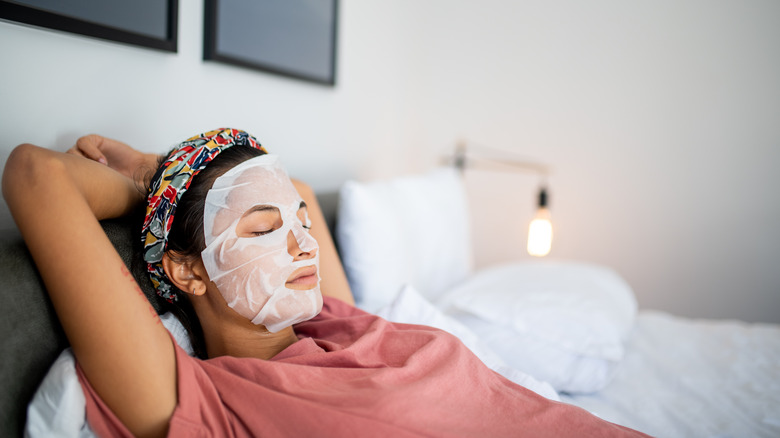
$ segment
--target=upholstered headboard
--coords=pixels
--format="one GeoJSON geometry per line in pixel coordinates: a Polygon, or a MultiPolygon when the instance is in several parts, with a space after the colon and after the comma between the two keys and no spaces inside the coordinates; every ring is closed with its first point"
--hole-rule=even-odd
{"type": "MultiPolygon", "coordinates": [[[[36,268],[17,229],[0,230],[0,276],[2,284],[0,291],[0,387],[0,437],[23,436],[27,406],[50,366],[68,343],[36,268]]],[[[139,254],[141,244],[138,232],[143,212],[139,211],[132,215],[117,219],[102,221],[102,226],[107,235],[157,311],[162,308],[147,276],[139,254]]],[[[318,194],[318,199],[332,233],[335,222],[335,216],[338,193],[318,194]]]]}

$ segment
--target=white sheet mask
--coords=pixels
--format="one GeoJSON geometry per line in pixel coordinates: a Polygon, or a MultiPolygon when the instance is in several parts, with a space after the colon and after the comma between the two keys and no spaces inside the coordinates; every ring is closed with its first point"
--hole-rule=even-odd
{"type": "MultiPolygon", "coordinates": [[[[319,285],[319,254],[317,242],[304,227],[311,226],[307,216],[301,221],[299,210],[302,200],[276,156],[264,155],[246,161],[217,178],[206,196],[204,211],[204,228],[206,248],[201,254],[207,273],[231,308],[254,323],[263,325],[272,333],[296,323],[307,320],[317,315],[323,306],[319,285]],[[240,238],[237,233],[241,219],[251,210],[258,208],[278,210],[282,225],[266,234],[240,238]],[[311,289],[299,290],[289,288],[286,283],[297,269],[313,267],[317,269],[317,285],[311,289]],[[288,237],[291,232],[301,252],[309,253],[295,260],[288,247],[288,237]]],[[[266,231],[266,229],[252,229],[248,231],[266,231]]]]}

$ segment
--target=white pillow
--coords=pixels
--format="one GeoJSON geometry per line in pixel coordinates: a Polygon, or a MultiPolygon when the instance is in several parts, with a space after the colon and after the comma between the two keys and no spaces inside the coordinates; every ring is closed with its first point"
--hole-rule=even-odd
{"type": "Polygon", "coordinates": [[[87,437],[94,436],[86,421],[85,398],[75,372],[75,362],[71,349],[67,348],[60,355],[52,365],[28,406],[25,437],[87,437]]]}
{"type": "Polygon", "coordinates": [[[479,337],[466,326],[442,312],[417,292],[413,287],[406,285],[392,302],[378,311],[377,315],[389,321],[408,324],[426,325],[446,331],[457,337],[487,366],[508,379],[549,399],[559,401],[559,397],[557,393],[549,383],[540,381],[520,370],[512,368],[485,344],[481,341],[479,337]]]}
{"type": "Polygon", "coordinates": [[[386,181],[363,183],[348,180],[341,189],[336,234],[344,267],[358,305],[366,310],[373,311],[389,303],[396,295],[404,284],[412,284],[426,298],[432,301],[449,288],[466,278],[472,270],[472,256],[466,196],[460,176],[455,169],[447,168],[433,171],[424,175],[401,177],[386,181]]]}
{"type": "Polygon", "coordinates": [[[613,271],[605,267],[578,263],[550,261],[512,263],[481,271],[441,299],[439,306],[468,326],[508,363],[552,384],[558,391],[584,393],[602,389],[609,381],[616,365],[624,355],[624,343],[632,328],[637,306],[633,292],[625,281],[613,271]]]}
{"type": "MultiPolygon", "coordinates": [[[[25,437],[93,437],[94,433],[86,421],[86,411],[85,398],[78,379],[75,368],[75,359],[70,348],[66,348],[55,361],[52,365],[28,406],[25,433],[25,437]]],[[[188,333],[179,320],[169,311],[159,317],[181,348],[192,357],[194,353],[188,333]]]]}

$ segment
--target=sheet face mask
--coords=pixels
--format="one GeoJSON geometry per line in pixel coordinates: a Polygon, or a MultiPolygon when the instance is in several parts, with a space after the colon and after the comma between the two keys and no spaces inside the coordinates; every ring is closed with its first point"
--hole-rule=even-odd
{"type": "MultiPolygon", "coordinates": [[[[244,162],[217,178],[206,196],[204,211],[204,228],[206,247],[201,255],[210,280],[215,283],[229,307],[255,324],[261,324],[274,333],[293,324],[310,319],[318,314],[323,306],[319,283],[319,249],[316,241],[303,226],[311,226],[307,216],[301,221],[299,210],[302,200],[275,155],[263,155],[244,162]],[[274,218],[281,217],[281,227],[261,235],[240,238],[236,232],[242,217],[254,214],[269,215],[274,218]],[[317,270],[317,281],[314,287],[304,290],[290,289],[286,283],[294,272],[303,268],[306,273],[313,268],[317,270]],[[300,250],[310,254],[297,261],[288,251],[288,239],[291,232],[300,250]],[[248,213],[256,209],[261,213],[248,213]]],[[[254,228],[249,232],[264,232],[273,228],[267,226],[254,228]]]]}

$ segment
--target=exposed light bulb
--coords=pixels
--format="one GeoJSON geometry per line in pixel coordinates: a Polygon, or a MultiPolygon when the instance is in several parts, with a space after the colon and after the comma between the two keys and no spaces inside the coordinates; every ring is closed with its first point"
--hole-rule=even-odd
{"type": "Polygon", "coordinates": [[[531,222],[529,228],[528,242],[527,249],[528,253],[533,256],[542,257],[548,255],[551,249],[552,237],[553,233],[549,210],[546,208],[540,208],[531,222]]]}
{"type": "Polygon", "coordinates": [[[539,193],[539,200],[537,212],[529,227],[527,250],[530,255],[540,257],[544,257],[550,253],[553,234],[550,212],[547,207],[547,195],[546,191],[543,187],[539,193]]]}

